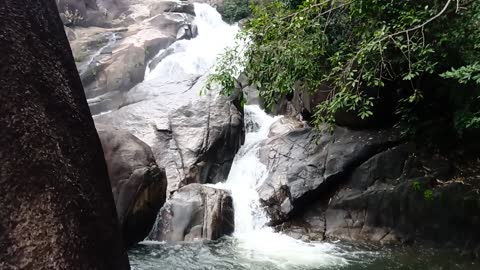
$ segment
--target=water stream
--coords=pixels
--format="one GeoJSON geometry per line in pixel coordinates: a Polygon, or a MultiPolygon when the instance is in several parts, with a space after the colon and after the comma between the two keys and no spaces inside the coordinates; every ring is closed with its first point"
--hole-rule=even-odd
{"type": "MultiPolygon", "coordinates": [[[[451,260],[439,251],[425,249],[421,251],[410,249],[390,249],[367,246],[356,246],[344,243],[306,243],[275,232],[266,225],[268,219],[261,207],[256,189],[266,177],[267,173],[266,167],[259,161],[258,154],[259,144],[267,138],[270,126],[278,117],[269,116],[257,106],[245,106],[245,121],[248,128],[244,145],[238,151],[227,180],[214,186],[230,191],[233,197],[235,212],[235,231],[233,235],[216,241],[207,241],[192,243],[178,243],[142,242],[129,252],[133,269],[143,270],[156,269],[192,269],[261,269],[270,270],[291,269],[305,270],[338,269],[354,270],[359,269],[443,270],[456,269],[471,270],[480,268],[468,261],[451,260]]],[[[182,87],[186,87],[183,82],[186,78],[203,75],[214,65],[217,55],[222,52],[224,47],[232,43],[238,28],[224,23],[216,10],[205,4],[195,4],[196,17],[199,33],[196,39],[179,41],[173,44],[174,53],[168,56],[146,75],[145,81],[162,79],[182,87]]]]}

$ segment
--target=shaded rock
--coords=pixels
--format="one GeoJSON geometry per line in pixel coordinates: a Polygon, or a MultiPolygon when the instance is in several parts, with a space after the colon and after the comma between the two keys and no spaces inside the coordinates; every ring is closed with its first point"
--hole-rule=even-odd
{"type": "Polygon", "coordinates": [[[0,5],[0,100],[2,104],[0,108],[0,193],[0,269],[129,269],[128,258],[123,245],[101,145],[88,108],[80,79],[77,72],[65,32],[54,1],[3,0],[0,5]]]}
{"type": "Polygon", "coordinates": [[[474,192],[467,186],[455,183],[435,189],[430,200],[426,198],[423,190],[414,190],[414,183],[421,183],[428,186],[431,179],[420,178],[402,182],[397,185],[376,185],[366,191],[352,190],[344,190],[334,197],[326,212],[327,224],[326,236],[330,238],[387,242],[406,242],[416,240],[428,240],[437,243],[446,243],[450,242],[459,244],[471,241],[479,243],[480,237],[478,230],[480,223],[480,207],[478,203],[480,196],[474,192]]]}
{"type": "MultiPolygon", "coordinates": [[[[373,104],[372,110],[373,116],[363,119],[360,118],[355,111],[341,110],[335,114],[335,124],[353,129],[369,129],[388,128],[392,126],[394,119],[394,110],[398,98],[394,94],[395,91],[383,91],[376,89],[364,89],[363,94],[367,97],[372,98],[373,104]]],[[[319,88],[312,92],[305,88],[301,83],[296,83],[294,92],[290,94],[283,96],[277,103],[273,105],[272,113],[292,116],[306,121],[311,122],[317,106],[327,100],[331,94],[332,87],[324,82],[319,88]]]]}
{"type": "Polygon", "coordinates": [[[332,185],[337,187],[354,168],[377,153],[386,149],[400,139],[392,131],[354,131],[344,128],[337,127],[332,134],[326,133],[321,134],[314,132],[311,128],[297,129],[286,134],[268,139],[260,149],[260,160],[267,166],[269,173],[268,177],[258,189],[261,200],[272,219],[272,223],[275,224],[285,220],[294,212],[300,211],[305,208],[312,199],[329,190],[332,185]]]}
{"type": "Polygon", "coordinates": [[[321,241],[326,240],[325,236],[326,228],[326,223],[325,212],[326,208],[324,200],[320,200],[317,202],[312,202],[305,210],[300,216],[296,216],[283,223],[279,225],[275,226],[275,229],[296,239],[304,241],[321,241]]]}
{"type": "Polygon", "coordinates": [[[147,239],[162,241],[194,241],[204,239],[214,240],[234,232],[234,217],[233,202],[230,194],[226,191],[198,184],[190,184],[178,190],[165,205],[158,215],[156,223],[147,239]]]}
{"type": "Polygon", "coordinates": [[[158,212],[166,199],[166,192],[167,182],[165,171],[157,166],[156,162],[150,147],[128,132],[111,127],[102,125],[97,125],[97,129],[103,148],[108,170],[118,216],[125,240],[128,246],[143,240],[149,233],[155,221],[158,212]]]}
{"type": "MultiPolygon", "coordinates": [[[[480,195],[470,186],[462,181],[441,181],[452,176],[452,165],[446,160],[436,155],[424,155],[417,153],[418,149],[412,144],[403,144],[382,150],[359,165],[353,166],[350,171],[342,176],[342,181],[333,184],[316,195],[309,198],[302,210],[293,209],[293,213],[286,222],[276,227],[280,231],[304,240],[333,239],[342,239],[352,241],[366,241],[383,243],[406,243],[414,241],[429,241],[440,244],[451,244],[459,246],[470,245],[480,241],[480,234],[476,228],[480,225],[480,195]]],[[[283,209],[282,205],[278,204],[277,209],[283,209]]]]}

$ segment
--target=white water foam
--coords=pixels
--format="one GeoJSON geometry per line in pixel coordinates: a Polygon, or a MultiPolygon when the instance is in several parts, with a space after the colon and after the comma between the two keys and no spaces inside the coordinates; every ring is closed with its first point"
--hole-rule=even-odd
{"type": "Polygon", "coordinates": [[[348,262],[339,256],[335,255],[337,249],[334,245],[326,243],[306,243],[277,232],[267,226],[268,218],[261,206],[257,188],[261,185],[268,175],[267,167],[259,161],[258,154],[261,142],[267,139],[270,127],[279,117],[271,117],[256,105],[250,105],[244,107],[245,115],[250,119],[244,119],[252,126],[257,126],[258,130],[247,132],[245,142],[237,154],[234,161],[227,181],[216,186],[229,190],[233,197],[235,213],[235,228],[234,237],[239,240],[239,251],[252,260],[265,261],[271,262],[281,268],[287,269],[298,266],[311,267],[320,267],[330,265],[344,265],[348,262]]]}
{"type": "MultiPolygon", "coordinates": [[[[226,182],[214,185],[214,187],[229,190],[232,194],[235,212],[235,231],[233,237],[237,239],[239,255],[254,261],[273,263],[280,268],[289,269],[297,267],[316,268],[325,266],[340,265],[346,264],[346,260],[336,254],[336,248],[333,244],[319,243],[306,243],[276,232],[271,228],[267,226],[268,218],[261,206],[257,189],[267,177],[268,173],[266,166],[259,161],[258,154],[261,142],[267,139],[270,127],[279,117],[272,117],[265,113],[260,107],[253,105],[245,106],[245,122],[257,128],[247,131],[245,142],[237,154],[226,182]]],[[[229,25],[222,21],[221,16],[215,9],[206,4],[195,3],[195,9],[196,16],[195,23],[198,27],[199,34],[195,39],[177,41],[169,47],[175,51],[161,61],[155,68],[147,73],[144,81],[160,80],[167,83],[171,82],[178,83],[195,75],[202,76],[209,72],[216,60],[219,54],[223,52],[225,47],[234,45],[235,37],[238,31],[238,25],[229,25]]]]}
{"type": "Polygon", "coordinates": [[[227,47],[233,45],[235,37],[239,29],[237,25],[229,25],[223,21],[220,14],[213,8],[207,4],[201,3],[194,3],[196,16],[194,22],[198,29],[198,36],[190,40],[180,40],[171,45],[169,49],[173,49],[173,53],[168,56],[159,63],[153,70],[149,71],[145,79],[146,81],[161,77],[168,81],[180,81],[193,75],[205,75],[214,64],[217,58],[224,50],[227,47]]]}

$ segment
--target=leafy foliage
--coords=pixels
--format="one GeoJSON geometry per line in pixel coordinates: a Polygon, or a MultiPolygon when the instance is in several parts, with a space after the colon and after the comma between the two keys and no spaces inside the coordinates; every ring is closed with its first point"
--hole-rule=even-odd
{"type": "Polygon", "coordinates": [[[225,0],[222,7],[221,8],[220,13],[222,14],[222,18],[227,22],[229,23],[233,23],[245,18],[246,18],[251,15],[251,10],[249,6],[250,2],[249,0],[225,0]]]}
{"type": "Polygon", "coordinates": [[[249,46],[240,50],[238,46],[229,50],[221,60],[212,78],[226,89],[234,87],[235,76],[227,68],[232,62],[243,66],[252,84],[257,86],[267,106],[273,106],[283,97],[302,87],[313,93],[326,86],[329,92],[325,100],[318,105],[314,117],[314,124],[334,123],[338,112],[346,111],[355,112],[359,118],[364,119],[374,115],[374,107],[382,101],[377,93],[388,90],[396,99],[399,125],[413,133],[418,125],[432,119],[450,119],[460,135],[465,129],[480,128],[479,70],[480,48],[480,1],[464,0],[408,0],[404,1],[360,0],[306,0],[301,3],[293,1],[267,1],[253,8],[253,15],[242,35],[250,40],[249,46]]]}

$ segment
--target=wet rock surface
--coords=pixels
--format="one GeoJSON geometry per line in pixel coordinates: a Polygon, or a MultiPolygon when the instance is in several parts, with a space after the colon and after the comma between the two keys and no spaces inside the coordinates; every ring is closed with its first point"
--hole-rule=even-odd
{"type": "Polygon", "coordinates": [[[234,212],[232,199],[230,195],[227,191],[214,188],[199,184],[190,184],[178,190],[166,204],[162,209],[158,215],[156,223],[147,239],[162,241],[196,241],[204,239],[214,240],[234,232],[234,212]]]}
{"type": "Polygon", "coordinates": [[[110,126],[98,125],[96,127],[101,141],[108,170],[118,216],[127,246],[129,246],[143,240],[149,233],[155,221],[158,212],[163,205],[166,199],[166,192],[167,182],[165,171],[158,167],[150,147],[127,131],[121,130],[110,126]]]}

